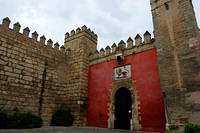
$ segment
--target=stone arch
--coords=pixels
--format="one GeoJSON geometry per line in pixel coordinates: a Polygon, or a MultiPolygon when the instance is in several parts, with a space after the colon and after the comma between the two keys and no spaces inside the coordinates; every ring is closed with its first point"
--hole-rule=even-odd
{"type": "Polygon", "coordinates": [[[135,81],[131,79],[129,80],[115,81],[112,83],[112,87],[110,88],[109,103],[108,102],[109,112],[108,116],[109,118],[108,123],[110,128],[114,128],[115,112],[115,95],[117,91],[121,88],[126,88],[130,91],[131,95],[132,105],[132,121],[131,128],[129,129],[134,130],[139,130],[141,127],[140,123],[139,125],[139,120],[140,120],[138,111],[139,109],[139,104],[137,92],[136,88],[134,84],[135,84],[135,81]]]}

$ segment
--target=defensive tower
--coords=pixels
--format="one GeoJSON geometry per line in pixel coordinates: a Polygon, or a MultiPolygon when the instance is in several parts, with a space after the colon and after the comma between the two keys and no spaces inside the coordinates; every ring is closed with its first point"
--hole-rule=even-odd
{"type": "Polygon", "coordinates": [[[160,75],[162,90],[165,96],[165,101],[166,109],[168,120],[168,124],[172,127],[178,127],[184,125],[182,124],[191,123],[196,124],[200,123],[199,118],[200,114],[199,109],[198,110],[200,102],[195,96],[200,94],[199,88],[200,84],[199,79],[200,71],[200,58],[199,31],[196,20],[191,0],[151,0],[151,5],[154,27],[154,33],[159,63],[159,67],[160,75]]]}
{"type": "Polygon", "coordinates": [[[76,106],[73,111],[76,112],[75,123],[77,125],[82,126],[86,126],[87,122],[86,117],[87,119],[87,107],[88,87],[88,75],[89,59],[89,55],[97,50],[97,35],[92,31],[84,25],[81,29],[77,27],[76,31],[74,30],[71,31],[69,35],[68,31],[65,35],[65,43],[64,45],[68,52],[68,55],[69,63],[72,66],[69,72],[69,81],[68,85],[70,89],[75,91],[74,92],[78,95],[77,96],[73,98],[76,102],[75,104],[74,102],[74,106],[76,106]]]}

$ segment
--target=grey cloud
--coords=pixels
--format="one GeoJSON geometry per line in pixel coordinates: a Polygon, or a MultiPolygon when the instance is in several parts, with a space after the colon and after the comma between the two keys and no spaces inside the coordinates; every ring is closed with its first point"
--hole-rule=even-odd
{"type": "MultiPolygon", "coordinates": [[[[111,0],[39,0],[19,0],[15,1],[11,0],[0,0],[0,15],[1,19],[7,16],[14,20],[11,21],[19,21],[23,27],[29,26],[32,32],[33,31],[37,30],[40,35],[44,34],[47,38],[51,38],[55,41],[57,41],[61,44],[65,43],[64,42],[64,34],[85,24],[97,33],[99,37],[98,45],[98,49],[105,47],[109,44],[111,46],[114,42],[118,43],[122,38],[125,42],[130,35],[133,39],[137,33],[143,34],[148,29],[151,33],[153,32],[152,15],[151,17],[150,5],[148,0],[111,0]]],[[[197,18],[200,22],[200,13],[199,9],[195,8],[196,12],[198,10],[197,18]]],[[[199,0],[193,0],[194,5],[199,5],[199,0]]]]}

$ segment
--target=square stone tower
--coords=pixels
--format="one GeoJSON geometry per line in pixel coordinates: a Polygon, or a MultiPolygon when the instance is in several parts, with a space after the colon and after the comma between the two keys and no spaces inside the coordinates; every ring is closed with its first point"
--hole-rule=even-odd
{"type": "Polygon", "coordinates": [[[68,33],[65,34],[65,43],[64,45],[68,53],[68,62],[70,65],[69,69],[68,89],[74,94],[72,94],[70,99],[72,104],[71,107],[72,111],[73,111],[75,116],[75,120],[74,125],[81,126],[86,126],[87,124],[87,110],[88,80],[88,75],[89,59],[89,55],[97,50],[97,35],[92,31],[85,26],[84,25],[81,29],[77,27],[76,31],[74,30],[71,31],[70,34],[68,33]]]}
{"type": "Polygon", "coordinates": [[[168,126],[177,130],[182,126],[187,123],[198,124],[200,123],[200,101],[198,97],[200,94],[200,50],[199,31],[196,20],[191,0],[151,0],[151,5],[154,27],[154,33],[156,42],[157,52],[159,60],[159,67],[162,90],[165,96],[166,115],[168,121],[167,126],[168,126]]]}

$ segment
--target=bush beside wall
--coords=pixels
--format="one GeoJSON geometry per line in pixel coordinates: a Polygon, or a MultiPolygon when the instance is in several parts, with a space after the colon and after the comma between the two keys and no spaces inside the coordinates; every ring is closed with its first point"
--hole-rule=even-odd
{"type": "Polygon", "coordinates": [[[186,126],[185,124],[184,133],[200,133],[200,125],[187,124],[186,126]]]}
{"type": "Polygon", "coordinates": [[[74,119],[72,114],[70,110],[66,109],[65,109],[62,107],[59,109],[53,114],[51,122],[51,126],[72,126],[73,122],[74,119]]]}
{"type": "Polygon", "coordinates": [[[8,116],[7,112],[1,109],[0,110],[0,129],[2,129],[6,127],[8,123],[8,116]]]}
{"type": "Polygon", "coordinates": [[[166,130],[165,133],[172,133],[172,131],[168,130],[166,130]]]}
{"type": "Polygon", "coordinates": [[[42,126],[42,120],[40,116],[35,115],[31,113],[20,113],[17,109],[13,114],[9,115],[5,112],[6,111],[0,110],[0,129],[25,129],[34,128],[38,128],[42,126]]]}

